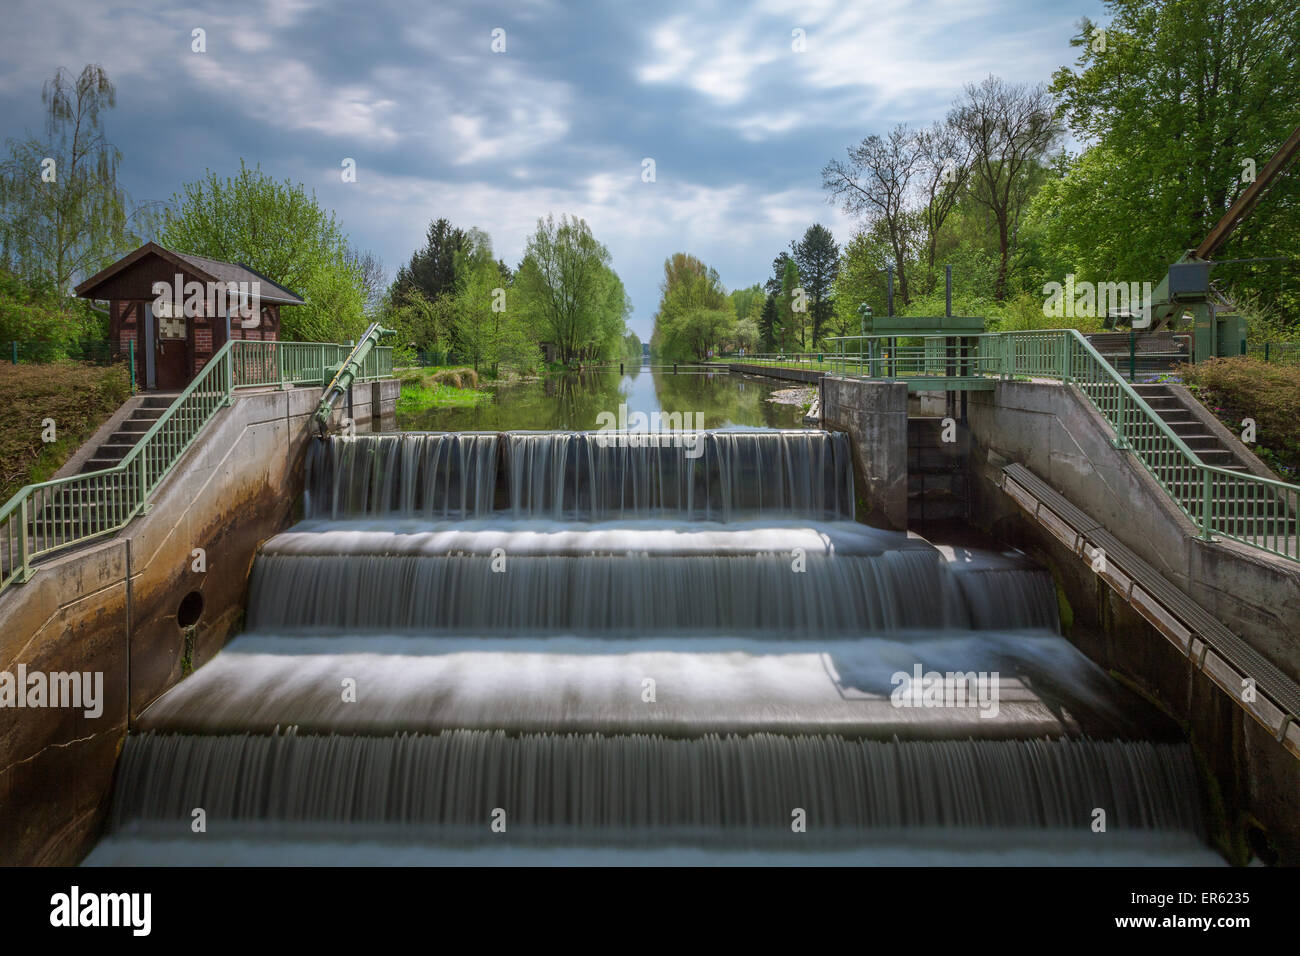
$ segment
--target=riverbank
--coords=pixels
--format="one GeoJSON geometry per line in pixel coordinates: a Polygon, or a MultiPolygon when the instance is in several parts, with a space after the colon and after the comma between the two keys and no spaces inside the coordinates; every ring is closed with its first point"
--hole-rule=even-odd
{"type": "Polygon", "coordinates": [[[0,404],[7,412],[0,424],[0,505],[27,483],[47,480],[105,422],[132,393],[126,367],[120,364],[106,367],[70,362],[8,365],[0,376],[0,404]]]}
{"type": "Polygon", "coordinates": [[[449,366],[404,369],[400,373],[401,393],[397,405],[398,416],[417,413],[433,408],[471,408],[491,400],[491,393],[484,390],[477,372],[473,368],[449,366]]]}

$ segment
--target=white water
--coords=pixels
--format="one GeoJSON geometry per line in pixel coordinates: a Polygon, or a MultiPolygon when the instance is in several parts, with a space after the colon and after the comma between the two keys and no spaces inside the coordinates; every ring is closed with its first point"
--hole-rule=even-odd
{"type": "Polygon", "coordinates": [[[349,733],[436,732],[454,729],[501,729],[516,733],[660,733],[688,736],[711,732],[834,733],[883,739],[1020,738],[1086,732],[1131,736],[1142,729],[1126,717],[1106,676],[1056,634],[951,631],[817,642],[713,636],[644,636],[633,639],[578,637],[427,638],[377,635],[319,637],[246,635],[143,715],[142,729],[266,733],[281,725],[296,725],[305,731],[349,733]],[[997,712],[972,699],[959,708],[899,708],[890,703],[897,673],[911,673],[918,663],[925,670],[999,672],[997,712]],[[355,679],[357,700],[321,691],[355,679]],[[644,680],[655,680],[655,700],[645,700],[644,680]]]}
{"type": "Polygon", "coordinates": [[[512,736],[500,731],[448,731],[438,735],[355,736],[278,734],[251,736],[133,735],[122,757],[115,823],[185,820],[193,806],[203,806],[210,820],[248,821],[328,832],[341,823],[401,827],[412,832],[463,829],[463,838],[492,837],[482,826],[487,810],[501,806],[514,826],[540,840],[599,834],[607,842],[649,842],[672,830],[696,831],[731,841],[788,835],[792,808],[805,809],[811,831],[837,843],[850,831],[918,827],[1066,828],[1090,819],[1093,808],[1105,806],[1116,829],[1186,829],[1196,824],[1198,814],[1175,796],[1192,775],[1189,751],[1180,745],[1081,741],[937,742],[850,740],[834,735],[707,735],[687,740],[640,734],[618,736],[535,734],[512,736]]]}
{"type": "Polygon", "coordinates": [[[101,842],[84,863],[89,866],[147,865],[162,860],[178,866],[599,866],[803,866],[1133,867],[1225,865],[1223,859],[1190,832],[1172,831],[1105,835],[1079,833],[1078,828],[1034,831],[1027,845],[1024,830],[967,830],[911,828],[901,832],[878,831],[849,847],[802,848],[791,839],[781,848],[727,848],[668,841],[655,846],[599,847],[569,844],[532,846],[500,841],[495,846],[357,838],[343,842],[327,839],[277,839],[262,831],[223,837],[208,834],[201,840],[140,834],[112,836],[101,842]]]}
{"type": "Polygon", "coordinates": [[[1015,556],[949,549],[855,524],[847,441],[821,432],[704,433],[698,460],[664,438],[648,447],[602,447],[591,434],[417,435],[336,439],[311,453],[306,521],[264,545],[250,581],[246,634],[147,710],[123,754],[112,813],[114,830],[90,862],[320,862],[342,844],[382,862],[659,862],[900,862],[1060,861],[1045,846],[1081,862],[1118,862],[1146,852],[1166,862],[1201,861],[1199,799],[1188,747],[1131,710],[1131,700],[1058,634],[1052,579],[1015,556]],[[898,674],[915,670],[995,675],[997,702],[900,709],[890,697],[898,674]],[[193,806],[206,809],[210,833],[202,850],[186,839],[193,806]],[[1089,827],[1099,806],[1115,839],[1101,852],[1089,827]],[[791,812],[805,812],[808,831],[792,843],[791,812]],[[505,811],[509,838],[492,833],[490,813],[505,811]]]}
{"type": "Polygon", "coordinates": [[[720,431],[698,433],[610,434],[509,434],[507,443],[511,509],[515,515],[593,518],[670,514],[702,520],[729,520],[761,513],[809,516],[828,519],[853,517],[852,478],[849,444],[845,435],[806,431],[765,432],[720,431]]]}

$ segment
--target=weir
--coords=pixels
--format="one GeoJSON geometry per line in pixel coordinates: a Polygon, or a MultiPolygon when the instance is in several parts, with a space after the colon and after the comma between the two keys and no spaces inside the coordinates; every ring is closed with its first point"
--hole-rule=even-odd
{"type": "Polygon", "coordinates": [[[1100,861],[1119,848],[1211,858],[1203,848],[1201,799],[1191,751],[1173,726],[1146,711],[1061,636],[1052,577],[1014,555],[935,547],[919,537],[854,523],[853,465],[845,436],[824,432],[716,431],[615,442],[604,433],[411,434],[332,438],[309,453],[304,522],[264,543],[252,570],[245,634],[143,713],[119,764],[110,831],[89,862],[152,862],[181,847],[188,860],[248,861],[247,840],[280,845],[279,862],[307,860],[320,842],[417,843],[434,855],[453,847],[525,849],[535,844],[641,852],[667,844],[719,853],[761,845],[784,853],[895,845],[943,833],[949,862],[970,853],[1067,845],[1100,861]],[[208,834],[191,834],[193,808],[204,808],[208,834]]]}
{"type": "Polygon", "coordinates": [[[398,516],[403,517],[462,517],[508,511],[514,515],[580,519],[664,515],[683,518],[726,521],[761,513],[827,518],[853,518],[851,457],[846,436],[802,431],[727,432],[685,432],[507,433],[503,442],[497,434],[401,434],[339,438],[315,446],[309,454],[306,514],[310,517],[398,516]]]}

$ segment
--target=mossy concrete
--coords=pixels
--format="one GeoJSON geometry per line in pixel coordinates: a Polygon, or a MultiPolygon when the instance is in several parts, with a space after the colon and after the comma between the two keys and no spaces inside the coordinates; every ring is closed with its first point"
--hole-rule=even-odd
{"type": "MultiPolygon", "coordinates": [[[[318,388],[239,392],[232,405],[220,411],[152,496],[150,510],[118,534],[42,562],[31,580],[0,593],[0,669],[14,674],[21,663],[30,671],[103,673],[103,713],[89,718],[80,708],[0,710],[0,864],[68,864],[77,862],[96,838],[105,817],[116,758],[132,721],[158,696],[218,653],[242,620],[249,571],[258,545],[288,525],[301,492],[310,421],[320,397],[318,388]],[[202,597],[202,612],[189,640],[176,615],[183,599],[193,591],[202,597]]],[[[391,380],[357,385],[333,415],[336,423],[350,416],[358,430],[369,431],[374,423],[391,428],[399,385],[391,380]]]]}

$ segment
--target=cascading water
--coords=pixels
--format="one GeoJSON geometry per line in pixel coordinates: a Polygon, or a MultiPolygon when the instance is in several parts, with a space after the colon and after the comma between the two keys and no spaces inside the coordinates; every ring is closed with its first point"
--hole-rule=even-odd
{"type": "Polygon", "coordinates": [[[338,840],[384,847],[414,842],[438,854],[564,847],[645,853],[660,847],[768,850],[789,861],[799,854],[878,853],[940,840],[960,860],[1048,845],[1095,853],[1081,838],[1103,807],[1113,849],[1201,857],[1198,791],[1188,748],[1153,722],[1134,718],[1109,679],[1059,636],[1051,577],[1013,556],[935,548],[921,539],[853,523],[852,467],[845,437],[813,431],[644,436],[623,445],[593,434],[389,435],[331,439],[310,452],[305,522],[267,542],[252,569],[245,634],[145,712],[121,759],[110,836],[91,862],[259,861],[247,841],[270,841],[311,861],[311,847],[338,840]],[[193,807],[231,839],[214,858],[186,842],[193,807]],[[499,812],[509,839],[492,828],[499,812]]]}
{"type": "Polygon", "coordinates": [[[803,431],[766,432],[510,434],[507,445],[511,508],[514,514],[593,519],[663,514],[683,518],[726,521],[763,513],[824,519],[853,518],[851,469],[847,436],[803,431]]]}
{"type": "Polygon", "coordinates": [[[397,514],[413,517],[463,517],[491,512],[498,468],[498,437],[494,434],[393,434],[311,443],[308,454],[304,512],[307,517],[339,518],[370,514],[397,514]]]}

